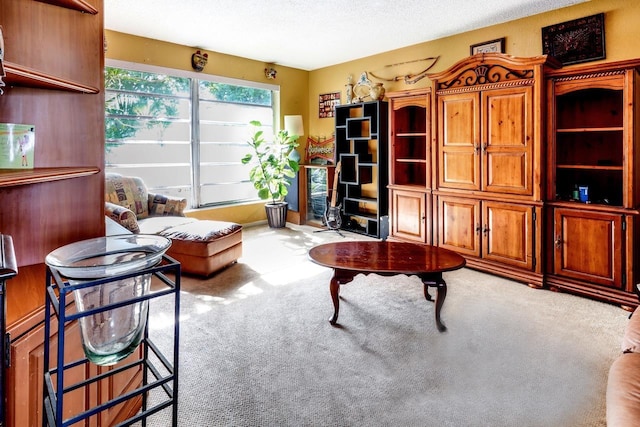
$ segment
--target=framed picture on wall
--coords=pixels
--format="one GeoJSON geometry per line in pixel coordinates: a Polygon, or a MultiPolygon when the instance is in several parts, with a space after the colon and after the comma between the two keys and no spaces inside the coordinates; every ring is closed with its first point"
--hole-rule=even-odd
{"type": "Polygon", "coordinates": [[[488,41],[476,44],[470,46],[470,54],[473,55],[480,53],[505,53],[505,37],[497,39],[488,41]]]}
{"type": "Polygon", "coordinates": [[[542,41],[543,53],[554,57],[560,61],[563,65],[573,64],[597,60],[605,58],[605,46],[604,13],[598,14],[553,25],[542,28],[542,41]]]}
{"type": "Polygon", "coordinates": [[[335,107],[340,105],[341,92],[332,92],[334,93],[320,94],[319,97],[319,118],[330,118],[334,117],[335,107]]]}

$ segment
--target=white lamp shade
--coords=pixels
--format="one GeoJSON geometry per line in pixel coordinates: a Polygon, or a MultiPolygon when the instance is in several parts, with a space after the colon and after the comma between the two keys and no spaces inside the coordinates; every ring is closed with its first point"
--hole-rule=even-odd
{"type": "Polygon", "coordinates": [[[303,120],[301,115],[284,115],[284,129],[291,135],[296,135],[300,138],[303,134],[304,136],[303,120]]]}

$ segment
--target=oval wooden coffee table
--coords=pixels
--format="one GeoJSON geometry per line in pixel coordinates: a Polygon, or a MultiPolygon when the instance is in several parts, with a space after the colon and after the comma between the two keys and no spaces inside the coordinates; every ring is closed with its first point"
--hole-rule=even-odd
{"type": "Polygon", "coordinates": [[[334,307],[334,313],[330,320],[331,325],[337,324],[339,309],[339,291],[341,285],[351,282],[357,274],[374,274],[389,276],[401,274],[418,276],[423,283],[425,299],[432,301],[428,288],[436,287],[435,312],[435,321],[439,331],[447,330],[440,318],[440,312],[447,294],[447,286],[441,273],[462,268],[465,264],[465,259],[456,253],[439,247],[400,242],[376,241],[347,241],[328,243],[316,246],[310,249],[309,256],[312,261],[320,265],[334,269],[334,273],[330,283],[330,292],[334,307]]]}

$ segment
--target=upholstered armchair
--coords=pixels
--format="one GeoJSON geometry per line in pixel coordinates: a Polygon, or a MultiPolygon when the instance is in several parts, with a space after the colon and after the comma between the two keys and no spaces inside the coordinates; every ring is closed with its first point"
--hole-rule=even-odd
{"type": "Polygon", "coordinates": [[[188,200],[149,192],[142,179],[108,172],[106,176],[105,195],[105,215],[126,228],[133,233],[158,234],[171,239],[173,243],[166,253],[181,263],[182,272],[203,276],[207,276],[236,262],[242,254],[242,226],[236,223],[223,221],[203,220],[185,216],[184,212],[188,200]]]}
{"type": "MultiPolygon", "coordinates": [[[[148,218],[169,216],[184,218],[177,221],[182,223],[191,221],[185,218],[184,211],[187,205],[187,199],[179,198],[149,192],[142,179],[138,177],[125,176],[114,173],[107,173],[105,188],[105,214],[135,234],[141,233],[140,222],[148,218]]],[[[177,225],[174,220],[169,222],[171,227],[177,225]]],[[[146,230],[146,232],[156,232],[159,230],[146,230]]]]}

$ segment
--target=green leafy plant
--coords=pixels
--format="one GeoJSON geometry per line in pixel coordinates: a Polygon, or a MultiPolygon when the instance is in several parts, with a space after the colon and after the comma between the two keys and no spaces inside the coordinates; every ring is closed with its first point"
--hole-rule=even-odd
{"type": "Polygon", "coordinates": [[[290,135],[286,130],[281,130],[274,136],[273,141],[267,141],[264,136],[260,121],[251,121],[250,124],[253,129],[253,133],[248,143],[253,152],[246,155],[241,160],[243,164],[253,164],[249,176],[251,181],[258,192],[258,196],[264,200],[271,199],[272,205],[281,202],[288,193],[289,178],[293,178],[299,169],[298,161],[288,157],[297,146],[298,135],[290,135]]]}

